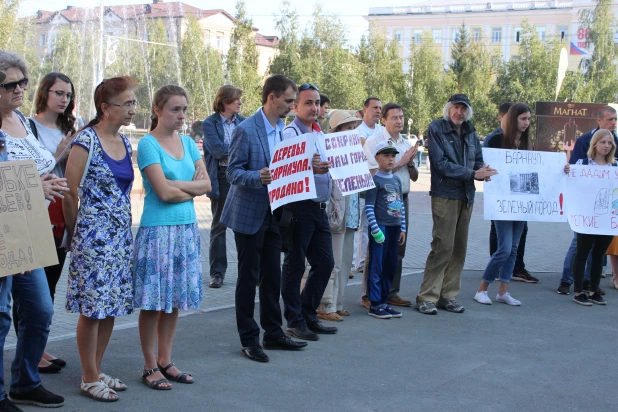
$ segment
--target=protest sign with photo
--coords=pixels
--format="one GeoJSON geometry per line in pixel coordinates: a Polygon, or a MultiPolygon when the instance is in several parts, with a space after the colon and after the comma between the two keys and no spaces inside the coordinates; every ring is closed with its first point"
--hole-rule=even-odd
{"type": "Polygon", "coordinates": [[[567,176],[565,197],[567,198],[566,211],[571,229],[576,233],[609,235],[618,236],[618,167],[578,165],[570,165],[570,172],[567,176]]]}
{"type": "Polygon", "coordinates": [[[559,153],[483,148],[483,159],[486,164],[497,170],[498,174],[491,177],[491,181],[484,183],[484,220],[540,221],[553,222],[566,222],[566,215],[564,210],[566,174],[563,172],[566,161],[566,153],[559,153]]]}
{"type": "Polygon", "coordinates": [[[335,133],[325,135],[323,145],[327,159],[331,164],[329,171],[334,183],[339,189],[343,195],[347,195],[368,190],[375,187],[372,176],[369,171],[367,160],[363,150],[358,132],[354,130],[335,133]]]}
{"type": "Polygon", "coordinates": [[[0,163],[0,277],[57,264],[58,263],[51,225],[42,188],[42,184],[34,160],[5,162],[0,163]]]}
{"type": "Polygon", "coordinates": [[[268,192],[272,211],[283,205],[293,202],[316,198],[316,193],[315,182],[311,163],[313,155],[315,152],[315,136],[311,134],[305,134],[289,139],[284,140],[278,143],[270,163],[270,170],[272,178],[272,182],[268,186],[268,192]]]}

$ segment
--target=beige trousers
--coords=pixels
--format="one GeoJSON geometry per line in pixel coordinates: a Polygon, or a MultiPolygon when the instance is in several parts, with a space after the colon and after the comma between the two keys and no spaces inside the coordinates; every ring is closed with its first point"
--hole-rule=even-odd
{"type": "Polygon", "coordinates": [[[429,301],[437,303],[439,299],[452,300],[459,294],[461,274],[464,266],[467,248],[469,224],[473,208],[464,201],[432,197],[431,202],[433,224],[431,249],[426,262],[423,281],[416,301],[429,301]]]}

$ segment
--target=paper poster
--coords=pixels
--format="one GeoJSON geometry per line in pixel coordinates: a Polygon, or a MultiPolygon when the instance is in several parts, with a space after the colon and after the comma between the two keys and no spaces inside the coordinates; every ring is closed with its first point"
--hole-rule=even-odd
{"type": "Polygon", "coordinates": [[[312,167],[312,158],[315,151],[315,135],[304,134],[290,139],[284,140],[278,143],[270,163],[270,170],[272,178],[272,182],[268,186],[268,192],[272,211],[283,205],[293,202],[304,200],[312,199],[316,197],[316,190],[312,167]]]}
{"type": "Polygon", "coordinates": [[[563,170],[566,163],[566,153],[560,153],[483,148],[483,159],[486,164],[497,170],[498,174],[491,177],[491,181],[484,183],[484,220],[538,221],[553,222],[562,222],[567,220],[565,209],[565,189],[566,175],[563,170]]]}
{"type": "Polygon", "coordinates": [[[343,195],[347,195],[368,190],[376,186],[370,173],[366,156],[363,150],[358,132],[354,130],[335,133],[325,135],[324,141],[322,145],[325,150],[325,155],[327,159],[331,164],[329,171],[334,183],[339,189],[343,195]]]}
{"type": "Polygon", "coordinates": [[[567,176],[566,186],[567,208],[568,220],[572,230],[577,233],[611,235],[618,236],[618,167],[571,165],[570,172],[567,176]]]}
{"type": "Polygon", "coordinates": [[[58,264],[55,245],[52,233],[52,229],[42,188],[42,184],[34,160],[4,162],[0,163],[0,277],[58,264]]]}

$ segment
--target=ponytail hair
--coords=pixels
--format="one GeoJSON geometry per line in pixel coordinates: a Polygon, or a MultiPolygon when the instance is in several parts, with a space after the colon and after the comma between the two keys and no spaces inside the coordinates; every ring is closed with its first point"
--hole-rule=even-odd
{"type": "Polygon", "coordinates": [[[154,130],[158,124],[158,118],[155,112],[154,107],[158,108],[159,111],[163,110],[165,105],[171,97],[176,96],[180,96],[185,97],[188,103],[189,98],[187,93],[182,87],[175,85],[166,85],[158,89],[155,93],[153,101],[153,106],[151,112],[151,122],[150,131],[154,130]]]}
{"type": "Polygon", "coordinates": [[[116,96],[128,90],[134,90],[137,86],[137,82],[133,77],[127,76],[105,79],[95,88],[94,99],[96,111],[96,115],[82,130],[86,128],[91,127],[99,123],[103,117],[104,113],[101,107],[103,103],[109,103],[116,96]]]}

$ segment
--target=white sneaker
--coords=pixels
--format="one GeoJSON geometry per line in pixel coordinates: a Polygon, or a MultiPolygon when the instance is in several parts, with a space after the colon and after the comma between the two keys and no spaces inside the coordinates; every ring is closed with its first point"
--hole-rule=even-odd
{"type": "Polygon", "coordinates": [[[491,305],[492,303],[491,299],[488,296],[488,295],[487,291],[480,291],[482,292],[477,292],[475,295],[474,300],[482,304],[491,305]]]}
{"type": "Polygon", "coordinates": [[[496,297],[496,301],[499,302],[504,303],[508,305],[515,306],[520,306],[521,304],[522,303],[518,300],[514,298],[508,292],[503,295],[499,295],[499,293],[496,297]]]}

